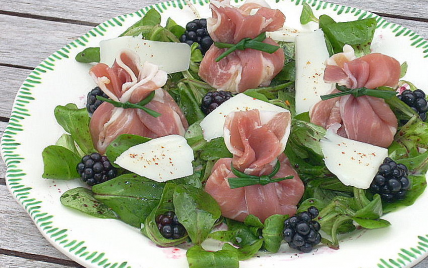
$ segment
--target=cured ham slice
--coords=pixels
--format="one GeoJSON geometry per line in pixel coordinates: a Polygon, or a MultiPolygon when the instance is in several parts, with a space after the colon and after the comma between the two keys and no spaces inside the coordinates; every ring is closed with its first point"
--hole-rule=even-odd
{"type": "MultiPolygon", "coordinates": [[[[392,142],[397,129],[398,124],[397,119],[388,104],[382,99],[369,96],[365,96],[355,97],[351,95],[347,95],[341,97],[319,102],[311,109],[310,114],[311,122],[327,129],[334,124],[341,124],[338,134],[347,138],[387,148],[392,142]]],[[[363,56],[359,58],[355,57],[353,49],[349,46],[345,46],[344,52],[334,55],[327,61],[327,65],[324,76],[324,80],[328,82],[344,85],[349,88],[355,88],[364,87],[372,89],[382,86],[396,87],[400,78],[401,68],[399,62],[393,58],[379,53],[374,53],[363,56]]]]}
{"type": "Polygon", "coordinates": [[[109,103],[105,102],[96,110],[92,116],[90,124],[90,128],[95,147],[100,153],[104,153],[107,146],[116,138],[122,134],[131,134],[154,138],[175,134],[184,135],[185,131],[188,126],[187,120],[181,110],[167,91],[161,88],[166,82],[167,74],[163,71],[159,70],[157,66],[149,63],[140,64],[138,56],[132,52],[127,50],[120,53],[112,67],[100,63],[91,68],[90,73],[100,88],[113,100],[119,102],[126,102],[137,103],[141,101],[153,91],[155,92],[154,98],[144,106],[161,114],[159,117],[153,117],[142,110],[133,108],[127,109],[116,107],[109,103]]]}
{"type": "Polygon", "coordinates": [[[220,205],[223,216],[243,222],[247,216],[252,214],[258,217],[263,221],[270,216],[276,214],[283,214],[294,215],[304,191],[304,186],[297,173],[291,166],[283,151],[289,135],[291,116],[286,112],[267,112],[256,110],[235,112],[227,116],[225,126],[225,144],[233,154],[233,158],[224,158],[217,161],[212,170],[212,174],[207,181],[205,189],[220,205]],[[237,177],[231,172],[231,166],[249,175],[261,176],[270,174],[278,160],[280,164],[280,168],[274,178],[293,176],[293,178],[264,185],[254,185],[231,189],[227,178],[237,177]]]}
{"type": "Polygon", "coordinates": [[[372,53],[355,59],[353,48],[349,46],[344,46],[344,52],[334,55],[328,60],[324,76],[324,81],[332,83],[338,83],[349,88],[355,88],[364,87],[372,89],[383,86],[395,87],[398,83],[401,72],[401,67],[399,62],[395,59],[389,56],[379,53],[372,53]]]}
{"type": "MultiPolygon", "coordinates": [[[[216,63],[216,58],[222,54],[226,49],[221,49],[213,45],[206,53],[200,65],[199,74],[202,79],[218,90],[225,90],[233,92],[243,92],[248,89],[269,85],[271,81],[281,70],[284,64],[285,57],[282,49],[278,49],[272,54],[253,49],[237,50],[216,63]]],[[[207,20],[207,27],[211,37],[215,42],[219,42],[235,44],[245,38],[254,38],[263,32],[277,30],[282,27],[285,21],[285,16],[281,11],[272,9],[257,3],[246,3],[238,8],[232,6],[226,1],[221,2],[217,1],[211,1],[212,17],[207,20]]],[[[277,46],[278,44],[270,38],[266,38],[263,42],[269,44],[277,46]]]]}

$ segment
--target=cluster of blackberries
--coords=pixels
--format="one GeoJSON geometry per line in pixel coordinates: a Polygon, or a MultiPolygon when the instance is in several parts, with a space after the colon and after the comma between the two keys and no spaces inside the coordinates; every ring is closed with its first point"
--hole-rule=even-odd
{"type": "Polygon", "coordinates": [[[184,34],[180,37],[180,42],[185,43],[191,45],[195,42],[199,44],[198,48],[200,49],[203,55],[204,55],[209,48],[210,48],[213,43],[213,41],[210,36],[207,29],[207,23],[206,19],[196,19],[186,24],[186,30],[184,34]]]}
{"type": "Polygon", "coordinates": [[[92,115],[95,111],[103,102],[103,101],[97,99],[97,96],[102,96],[100,97],[108,98],[108,97],[98,86],[94,88],[87,94],[87,101],[86,106],[88,113],[92,115]]]}
{"type": "Polygon", "coordinates": [[[370,191],[375,194],[379,194],[383,200],[387,202],[391,202],[404,199],[408,189],[410,188],[410,182],[408,178],[408,171],[407,167],[403,164],[398,164],[390,158],[388,156],[379,167],[379,169],[370,186],[370,191]]]}
{"type": "Polygon", "coordinates": [[[418,113],[422,121],[426,121],[427,117],[428,105],[428,103],[426,99],[426,94],[420,89],[418,89],[414,91],[409,90],[405,90],[397,97],[401,100],[414,110],[417,114],[418,113]]]}
{"type": "Polygon", "coordinates": [[[202,110],[204,114],[208,115],[210,113],[224,102],[231,98],[233,96],[231,92],[227,91],[211,91],[213,92],[209,92],[203,97],[201,105],[201,110],[202,110]]]}
{"type": "Polygon", "coordinates": [[[116,167],[112,166],[110,162],[106,156],[103,156],[98,153],[92,153],[92,154],[84,156],[81,161],[77,166],[77,170],[80,175],[82,180],[91,186],[107,181],[117,176],[117,172],[116,167]]]}
{"type": "Polygon", "coordinates": [[[312,251],[313,247],[321,242],[321,236],[319,232],[321,228],[320,224],[316,221],[314,219],[318,216],[319,212],[317,208],[312,206],[306,211],[301,212],[296,215],[285,220],[284,225],[283,237],[290,247],[298,250],[305,253],[312,251]]]}
{"type": "Polygon", "coordinates": [[[168,239],[179,239],[185,236],[187,232],[183,226],[178,220],[177,216],[174,211],[169,211],[156,217],[156,223],[160,232],[162,236],[168,239]]]}

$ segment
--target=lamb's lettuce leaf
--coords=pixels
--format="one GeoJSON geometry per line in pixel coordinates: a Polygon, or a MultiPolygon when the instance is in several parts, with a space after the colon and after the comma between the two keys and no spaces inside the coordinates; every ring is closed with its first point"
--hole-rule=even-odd
{"type": "Polygon", "coordinates": [[[123,221],[135,227],[139,227],[158,204],[162,194],[165,185],[134,174],[125,174],[102,183],[95,185],[91,188],[94,194],[94,198],[111,208],[119,217],[123,221]]]}
{"type": "Polygon", "coordinates": [[[343,46],[346,44],[353,47],[357,56],[365,55],[370,53],[370,45],[374,35],[375,29],[376,31],[377,22],[375,18],[368,18],[359,20],[344,22],[337,22],[327,15],[321,15],[319,19],[319,26],[324,32],[326,40],[331,46],[332,50],[332,54],[343,52],[343,46]]]}
{"type": "Polygon", "coordinates": [[[169,211],[174,211],[173,197],[176,185],[175,183],[169,183],[169,182],[165,184],[162,195],[157,205],[151,212],[142,225],[141,233],[146,236],[152,241],[158,245],[164,247],[168,247],[178,245],[188,240],[188,236],[187,234],[181,238],[177,239],[168,239],[162,236],[158,228],[156,221],[156,217],[169,211]]]}
{"type": "Polygon", "coordinates": [[[230,248],[217,251],[207,251],[203,249],[200,245],[195,245],[187,250],[186,254],[189,265],[189,267],[196,268],[204,268],[208,267],[215,268],[222,268],[226,267],[231,268],[239,268],[239,259],[238,255],[236,251],[230,248]]]}
{"type": "Polygon", "coordinates": [[[60,200],[61,204],[65,206],[79,211],[92,216],[99,218],[109,218],[114,219],[118,218],[115,212],[109,207],[95,198],[93,192],[89,189],[82,187],[78,187],[68,190],[61,195],[60,200]]]}
{"type": "Polygon", "coordinates": [[[175,187],[173,195],[173,202],[176,214],[181,223],[187,231],[191,240],[194,244],[199,245],[205,240],[214,227],[216,222],[221,216],[221,212],[220,207],[214,198],[202,189],[193,187],[189,185],[182,185],[182,184],[175,187]]]}
{"type": "Polygon", "coordinates": [[[151,140],[150,138],[144,137],[137,135],[127,134],[124,134],[120,135],[107,146],[106,151],[106,155],[110,161],[114,166],[118,167],[114,162],[121,154],[130,148],[139,144],[141,144],[151,140]]]}
{"type": "MultiPolygon", "coordinates": [[[[185,28],[179,25],[173,20],[170,18],[168,18],[165,26],[161,26],[161,15],[156,9],[152,8],[153,9],[148,10],[144,16],[139,20],[124,31],[119,37],[124,36],[141,36],[147,40],[167,42],[179,42],[179,37],[185,32],[185,28]]],[[[89,47],[86,48],[75,56],[75,60],[78,62],[85,63],[100,62],[100,47],[89,47]]]]}
{"type": "Polygon", "coordinates": [[[303,5],[302,12],[300,16],[300,23],[303,25],[307,24],[312,21],[313,22],[318,22],[319,20],[314,14],[309,4],[305,2],[303,2],[302,5],[303,5]]]}
{"type": "Polygon", "coordinates": [[[221,158],[230,158],[233,156],[232,155],[227,148],[224,142],[224,138],[223,137],[219,137],[219,138],[212,139],[212,140],[204,145],[200,153],[200,155],[201,159],[206,160],[217,160],[221,158]]]}
{"type": "Polygon", "coordinates": [[[96,151],[94,147],[89,127],[90,118],[86,109],[84,108],[79,109],[75,104],[68,104],[64,106],[59,105],[55,109],[54,114],[58,124],[62,126],[65,131],[70,134],[72,138],[79,147],[81,151],[85,154],[89,154],[96,151]]]}
{"type": "Polygon", "coordinates": [[[264,223],[264,227],[262,230],[262,236],[264,240],[263,246],[267,251],[275,253],[278,252],[283,240],[284,221],[288,218],[288,215],[283,215],[275,214],[266,219],[264,223]]]}
{"type": "Polygon", "coordinates": [[[285,153],[288,157],[291,163],[296,169],[301,179],[305,181],[312,180],[316,178],[330,176],[330,174],[325,165],[323,159],[323,155],[319,141],[319,140],[325,136],[326,130],[322,127],[316,125],[303,120],[293,119],[291,123],[291,132],[286,146],[285,153]]]}
{"type": "Polygon", "coordinates": [[[76,153],[62,146],[54,145],[50,145],[42,150],[42,155],[44,166],[43,178],[52,179],[69,180],[79,178],[80,176],[76,169],[77,165],[81,161],[81,157],[76,153]]]}

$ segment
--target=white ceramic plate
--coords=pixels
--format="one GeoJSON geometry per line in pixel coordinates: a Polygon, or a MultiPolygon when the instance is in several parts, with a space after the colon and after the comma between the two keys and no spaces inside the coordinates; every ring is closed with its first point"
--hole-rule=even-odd
{"type": "MultiPolygon", "coordinates": [[[[116,37],[141,17],[150,8],[146,7],[140,11],[108,20],[73,42],[54,53],[40,64],[24,82],[17,95],[9,124],[2,138],[2,156],[8,167],[6,177],[7,184],[12,194],[27,211],[42,233],[55,247],[75,261],[87,267],[179,267],[187,267],[186,250],[179,248],[160,248],[139,233],[138,229],[129,226],[117,220],[109,220],[94,218],[69,209],[60,204],[59,199],[62,193],[69,189],[80,186],[80,180],[68,181],[47,180],[42,178],[43,168],[41,153],[46,146],[54,144],[63,132],[61,127],[57,124],[53,113],[55,106],[74,102],[80,107],[84,107],[87,92],[95,85],[88,74],[90,65],[78,63],[73,59],[75,55],[87,46],[97,46],[100,40],[116,37]]],[[[428,202],[428,194],[424,193],[412,206],[384,216],[393,226],[384,229],[369,231],[357,231],[341,240],[340,250],[333,250],[323,246],[308,254],[298,254],[284,245],[278,254],[264,254],[240,263],[240,267],[331,267],[406,267],[414,265],[428,255],[428,213],[425,213],[428,202]]],[[[409,67],[407,76],[403,79],[411,81],[420,88],[428,90],[428,80],[425,75],[428,68],[427,41],[408,29],[388,22],[368,12],[315,0],[309,1],[316,15],[328,14],[338,21],[344,21],[375,16],[378,20],[378,27],[373,45],[374,50],[394,57],[401,62],[407,61],[409,67]]],[[[163,19],[170,17],[183,26],[195,16],[191,9],[181,0],[156,4],[153,8],[161,12],[163,19]]],[[[301,30],[308,30],[316,28],[318,24],[312,23],[304,27],[299,24],[302,0],[285,0],[277,2],[269,1],[272,7],[281,9],[287,17],[287,26],[301,30]]],[[[203,18],[211,15],[206,0],[193,1],[194,5],[203,18]]]]}

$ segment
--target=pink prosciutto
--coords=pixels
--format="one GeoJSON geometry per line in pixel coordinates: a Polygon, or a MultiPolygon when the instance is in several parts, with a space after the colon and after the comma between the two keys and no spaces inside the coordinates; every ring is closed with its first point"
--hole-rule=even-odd
{"type": "Polygon", "coordinates": [[[212,174],[207,181],[205,189],[220,205],[223,216],[243,222],[247,216],[252,214],[258,217],[263,221],[270,216],[276,214],[282,214],[295,215],[297,206],[304,192],[304,186],[297,173],[291,166],[283,151],[290,131],[290,114],[285,112],[267,114],[258,110],[251,110],[231,113],[226,119],[225,128],[225,142],[228,148],[233,153],[233,158],[224,158],[217,161],[212,170],[212,174]],[[280,169],[274,178],[293,176],[293,178],[265,185],[254,185],[231,189],[228,182],[228,178],[236,177],[231,171],[231,165],[242,172],[258,176],[270,174],[278,160],[280,164],[280,169]]]}
{"type": "MultiPolygon", "coordinates": [[[[341,124],[338,134],[347,138],[387,148],[392,142],[397,129],[398,122],[396,117],[388,105],[383,99],[367,96],[355,97],[349,95],[319,102],[311,109],[310,114],[311,122],[327,129],[332,125],[337,123],[341,124]]],[[[352,48],[346,46],[343,53],[335,54],[327,61],[327,65],[324,76],[325,82],[337,83],[340,85],[344,85],[349,88],[355,88],[364,87],[372,89],[382,86],[386,86],[393,87],[397,86],[400,76],[401,68],[399,62],[393,58],[383,54],[377,53],[370,54],[357,58],[354,56],[352,48]]]]}
{"type": "Polygon", "coordinates": [[[155,138],[173,134],[184,135],[185,131],[188,126],[187,120],[181,110],[167,91],[161,88],[166,82],[167,74],[163,71],[159,70],[157,66],[149,63],[140,64],[138,55],[128,50],[121,52],[114,64],[110,67],[105,64],[100,63],[91,68],[90,73],[100,88],[113,100],[120,102],[125,102],[138,103],[146,97],[153,91],[155,92],[154,98],[145,106],[161,114],[159,117],[154,117],[139,109],[126,109],[115,107],[112,104],[105,102],[96,110],[92,116],[90,124],[90,128],[95,147],[99,152],[104,153],[107,146],[116,138],[122,134],[133,134],[151,138],[155,138]]]}
{"type": "MultiPolygon", "coordinates": [[[[227,49],[220,49],[213,45],[205,54],[200,66],[199,74],[202,79],[218,90],[225,90],[233,92],[243,92],[248,89],[269,85],[271,81],[281,70],[284,64],[285,57],[282,49],[279,49],[275,52],[271,54],[252,49],[238,50],[230,54],[225,58],[217,62],[214,60],[227,49]]],[[[257,3],[246,3],[238,8],[232,6],[226,1],[221,2],[217,1],[211,1],[212,17],[207,20],[207,25],[210,35],[215,42],[219,42],[235,44],[245,38],[254,38],[263,32],[277,30],[282,27],[285,21],[285,16],[281,11],[272,9],[257,3]],[[254,14],[252,12],[256,10],[254,14]]],[[[263,42],[277,46],[278,44],[270,38],[266,38],[263,42]]]]}

